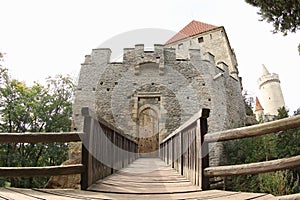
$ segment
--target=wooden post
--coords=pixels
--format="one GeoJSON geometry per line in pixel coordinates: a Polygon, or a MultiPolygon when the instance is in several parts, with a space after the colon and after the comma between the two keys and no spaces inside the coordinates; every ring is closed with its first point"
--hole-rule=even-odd
{"type": "Polygon", "coordinates": [[[183,136],[182,132],[179,132],[180,140],[179,138],[180,142],[180,174],[183,175],[184,169],[184,155],[183,157],[184,152],[183,145],[184,145],[183,140],[183,136]]]}
{"type": "Polygon", "coordinates": [[[88,188],[92,183],[92,156],[90,152],[91,148],[90,139],[92,136],[92,130],[93,120],[90,114],[90,112],[89,108],[85,107],[83,108],[82,109],[82,114],[84,117],[84,123],[83,130],[85,134],[82,143],[82,163],[84,167],[84,171],[85,172],[81,173],[81,189],[83,190],[87,190],[88,188]]]}
{"type": "Polygon", "coordinates": [[[175,158],[174,153],[175,155],[175,146],[174,145],[175,139],[174,138],[176,137],[172,137],[171,140],[171,164],[172,168],[174,168],[175,158]]]}
{"type": "Polygon", "coordinates": [[[209,190],[210,187],[209,182],[209,177],[204,176],[204,169],[208,167],[209,167],[209,152],[208,143],[204,141],[205,134],[209,131],[208,130],[207,119],[209,115],[209,110],[207,109],[203,109],[202,112],[202,116],[200,119],[201,140],[201,145],[202,149],[201,154],[202,152],[202,161],[201,159],[202,164],[201,175],[202,175],[201,180],[202,184],[202,190],[209,190]]]}
{"type": "Polygon", "coordinates": [[[201,160],[202,162],[201,155],[202,157],[201,142],[201,123],[199,118],[196,123],[197,123],[195,137],[195,146],[196,150],[195,161],[196,168],[195,177],[196,175],[195,183],[198,187],[199,185],[201,189],[202,187],[201,182],[202,172],[201,174],[202,164],[201,160]]]}
{"type": "Polygon", "coordinates": [[[116,135],[115,131],[112,132],[111,147],[111,151],[112,149],[111,156],[112,154],[111,163],[111,174],[112,174],[116,171],[114,170],[115,164],[115,158],[116,160],[115,151],[115,140],[116,142],[115,138],[116,136],[114,135],[116,135]]]}

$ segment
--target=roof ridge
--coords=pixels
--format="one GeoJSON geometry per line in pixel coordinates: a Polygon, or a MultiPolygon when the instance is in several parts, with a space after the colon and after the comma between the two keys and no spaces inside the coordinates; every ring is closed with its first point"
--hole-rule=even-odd
{"type": "Polygon", "coordinates": [[[180,40],[189,37],[212,30],[221,26],[217,26],[202,22],[195,20],[193,20],[183,28],[171,38],[164,44],[169,44],[180,40]]]}

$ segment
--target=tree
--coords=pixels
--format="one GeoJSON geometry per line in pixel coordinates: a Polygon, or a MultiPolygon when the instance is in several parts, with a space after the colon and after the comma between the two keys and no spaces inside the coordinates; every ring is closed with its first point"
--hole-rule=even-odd
{"type": "MultiPolygon", "coordinates": [[[[47,80],[47,85],[43,86],[36,82],[32,87],[28,87],[22,82],[15,79],[11,79],[6,69],[1,68],[0,81],[1,79],[0,92],[0,132],[18,133],[33,132],[51,132],[70,131],[71,127],[72,96],[73,98],[74,85],[70,77],[58,76],[53,78],[49,77],[47,80]]],[[[0,145],[0,166],[14,167],[17,166],[45,166],[58,165],[67,159],[68,144],[64,143],[36,144],[11,143],[0,145]]],[[[47,182],[47,178],[29,178],[31,179],[18,178],[2,179],[0,181],[2,186],[7,182],[16,187],[42,187],[47,182]]]]}
{"type": "MultiPolygon", "coordinates": [[[[225,148],[227,163],[232,165],[239,164],[266,161],[281,158],[285,158],[297,155],[300,155],[300,128],[283,131],[276,133],[272,133],[266,135],[225,142],[225,148]]],[[[225,186],[228,190],[255,192],[271,193],[275,195],[284,195],[299,192],[300,188],[299,178],[300,176],[300,169],[296,169],[273,172],[256,175],[247,175],[231,177],[226,179],[225,186]]],[[[278,108],[278,115],[275,119],[280,119],[288,117],[288,110],[284,107],[278,108]]],[[[299,114],[298,111],[294,114],[299,114]]]]}
{"type": "Polygon", "coordinates": [[[289,32],[295,32],[299,30],[300,24],[300,0],[245,0],[245,1],[253,6],[257,7],[260,9],[258,13],[261,17],[261,21],[265,20],[269,23],[272,23],[274,28],[273,33],[277,33],[279,31],[283,33],[285,36],[289,32]]]}

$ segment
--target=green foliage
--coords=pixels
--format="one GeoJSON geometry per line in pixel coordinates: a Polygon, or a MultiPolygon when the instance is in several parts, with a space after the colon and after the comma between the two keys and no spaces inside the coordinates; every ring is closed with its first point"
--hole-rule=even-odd
{"type": "Polygon", "coordinates": [[[295,175],[289,170],[285,170],[283,171],[279,171],[261,174],[258,175],[258,180],[260,191],[261,192],[266,193],[270,193],[274,195],[279,196],[291,194],[299,191],[299,175],[295,175]]]}
{"type": "Polygon", "coordinates": [[[278,113],[276,119],[281,119],[289,117],[288,112],[289,112],[288,108],[287,110],[284,106],[278,109],[278,113]]]}
{"type": "MultiPolygon", "coordinates": [[[[70,77],[57,76],[53,78],[49,77],[47,80],[47,85],[43,86],[37,83],[30,87],[28,87],[22,82],[15,79],[11,79],[6,69],[0,68],[0,79],[1,83],[0,88],[0,132],[16,133],[35,132],[51,132],[70,131],[71,125],[71,121],[72,101],[74,86],[70,77]]],[[[18,143],[0,144],[0,166],[10,167],[43,166],[59,165],[67,159],[68,144],[64,143],[39,144],[18,143]]],[[[10,185],[14,187],[43,187],[47,181],[47,177],[41,178],[0,178],[0,186],[10,185]]]]}
{"type": "Polygon", "coordinates": [[[272,23],[274,28],[273,33],[277,33],[279,31],[283,33],[285,36],[289,32],[295,32],[299,30],[300,22],[300,0],[245,0],[245,1],[253,6],[257,7],[261,10],[258,13],[261,17],[262,22],[264,20],[268,22],[268,23],[272,23]]]}
{"type": "MultiPolygon", "coordinates": [[[[300,128],[299,128],[261,136],[231,141],[225,143],[225,150],[228,164],[234,165],[239,164],[258,162],[277,159],[280,158],[285,158],[297,155],[300,155],[300,128]]],[[[300,186],[299,181],[300,169],[294,169],[292,170],[287,170],[255,175],[247,175],[231,177],[226,180],[225,185],[227,190],[258,192],[265,192],[277,195],[284,195],[299,192],[300,186]]],[[[275,119],[280,119],[288,117],[288,111],[283,107],[278,110],[278,115],[275,119]]]]}

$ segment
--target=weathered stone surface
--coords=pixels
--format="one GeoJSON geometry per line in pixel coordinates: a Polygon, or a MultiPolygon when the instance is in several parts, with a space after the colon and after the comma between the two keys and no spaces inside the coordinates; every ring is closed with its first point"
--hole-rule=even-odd
{"type": "MultiPolygon", "coordinates": [[[[208,120],[209,132],[213,132],[238,127],[245,125],[245,108],[242,96],[241,82],[238,76],[237,64],[234,53],[229,44],[227,37],[224,33],[222,26],[205,36],[203,44],[194,45],[197,38],[190,38],[193,42],[186,41],[192,49],[186,49],[184,53],[172,48],[167,48],[162,45],[154,45],[154,51],[145,51],[143,45],[137,45],[133,48],[124,48],[123,63],[110,63],[110,49],[99,49],[93,50],[91,56],[88,56],[81,69],[78,86],[75,96],[75,100],[73,112],[75,125],[78,130],[82,130],[83,119],[80,115],[81,107],[87,106],[95,110],[98,116],[120,128],[130,135],[139,138],[140,134],[139,123],[140,115],[145,109],[149,109],[156,113],[157,117],[159,140],[165,137],[182,124],[198,111],[203,108],[210,108],[210,116],[208,120]],[[208,52],[215,52],[215,56],[208,52]]],[[[211,165],[223,163],[224,159],[222,144],[210,144],[210,161],[211,165]]],[[[144,139],[140,141],[148,141],[144,139]]]]}

